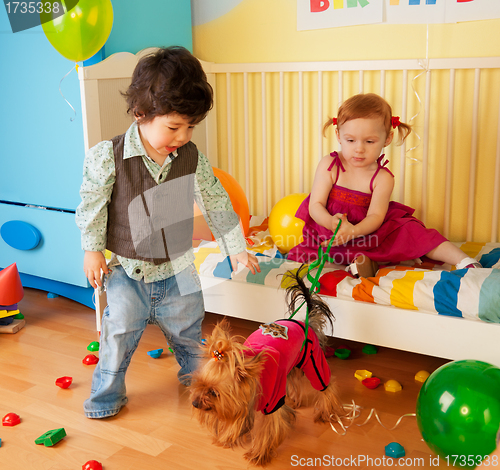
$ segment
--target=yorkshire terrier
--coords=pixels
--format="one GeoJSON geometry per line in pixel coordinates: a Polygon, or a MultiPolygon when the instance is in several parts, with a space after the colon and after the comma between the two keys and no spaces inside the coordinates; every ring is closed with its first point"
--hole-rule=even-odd
{"type": "Polygon", "coordinates": [[[214,327],[212,334],[206,341],[205,362],[193,375],[190,390],[192,402],[199,422],[210,430],[214,438],[214,444],[226,447],[251,445],[245,456],[253,465],[265,465],[270,462],[276,451],[294,425],[296,417],[294,409],[304,403],[306,397],[303,391],[305,376],[315,390],[314,422],[330,422],[339,418],[344,412],[336,392],[326,358],[323,351],[327,341],[324,329],[328,322],[332,327],[334,318],[327,304],[316,294],[310,292],[302,280],[302,269],[285,274],[288,285],[286,292],[288,308],[292,315],[299,302],[305,301],[308,309],[308,324],[292,319],[285,319],[262,325],[245,340],[238,336],[231,336],[228,322],[224,319],[214,327]]]}

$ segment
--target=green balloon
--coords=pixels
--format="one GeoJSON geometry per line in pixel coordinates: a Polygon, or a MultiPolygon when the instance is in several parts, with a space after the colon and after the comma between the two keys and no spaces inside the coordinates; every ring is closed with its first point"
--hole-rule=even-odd
{"type": "Polygon", "coordinates": [[[52,1],[44,3],[54,6],[44,10],[40,15],[43,30],[48,40],[57,51],[66,58],[75,62],[83,61],[93,56],[102,48],[109,36],[113,23],[113,8],[110,0],[79,0],[75,6],[61,16],[57,16],[58,2],[52,1]]]}
{"type": "Polygon", "coordinates": [[[496,447],[496,438],[500,425],[500,368],[484,362],[472,360],[462,360],[445,364],[432,373],[421,388],[417,401],[416,413],[418,426],[424,440],[435,453],[443,457],[448,456],[448,462],[460,466],[475,466],[480,462],[479,458],[483,458],[491,453],[496,447]]]}

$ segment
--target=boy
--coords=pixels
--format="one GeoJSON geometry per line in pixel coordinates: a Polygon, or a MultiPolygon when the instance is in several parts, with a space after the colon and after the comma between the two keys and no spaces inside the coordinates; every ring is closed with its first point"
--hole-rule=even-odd
{"type": "Polygon", "coordinates": [[[92,287],[101,286],[101,272],[105,273],[108,305],[103,314],[100,347],[100,360],[94,372],[91,395],[84,403],[84,414],[90,418],[104,418],[116,415],[126,403],[125,374],[146,325],[152,322],[160,327],[173,351],[180,366],[178,375],[180,382],[188,386],[191,374],[197,367],[204,307],[200,283],[193,261],[192,240],[194,199],[203,211],[223,254],[229,255],[234,270],[240,261],[254,273],[260,270],[256,257],[247,253],[237,218],[226,192],[214,175],[208,159],[190,141],[194,126],[202,121],[212,106],[212,91],[199,61],[182,47],[163,48],[141,59],[134,70],[131,84],[125,94],[129,111],[137,119],[125,134],[100,143],[88,151],[85,160],[83,181],[80,192],[82,200],[77,209],[76,220],[82,234],[82,247],[85,251],[84,271],[92,287]],[[103,253],[105,248],[114,253],[108,269],[103,253]]]}

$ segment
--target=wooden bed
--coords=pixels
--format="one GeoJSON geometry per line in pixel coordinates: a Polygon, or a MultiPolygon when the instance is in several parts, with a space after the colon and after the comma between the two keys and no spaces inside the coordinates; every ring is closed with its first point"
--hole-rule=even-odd
{"type": "MultiPolygon", "coordinates": [[[[193,141],[215,166],[231,173],[245,189],[253,215],[267,216],[274,204],[287,194],[309,192],[317,161],[325,154],[337,148],[332,135],[324,139],[321,131],[323,123],[346,97],[359,92],[376,92],[387,98],[402,121],[413,123],[415,133],[405,146],[386,148],[391,170],[396,176],[394,199],[416,208],[416,215],[429,226],[436,228],[453,241],[499,242],[500,160],[499,128],[500,94],[500,58],[330,62],[227,64],[202,63],[215,92],[215,106],[204,123],[197,128],[193,141]]],[[[451,359],[478,359],[500,366],[500,324],[329,297],[325,297],[336,317],[333,336],[341,338],[451,359]]],[[[127,87],[138,57],[151,51],[145,50],[138,54],[118,53],[98,64],[79,69],[86,148],[124,132],[131,122],[119,92],[127,87]]],[[[284,294],[281,289],[201,275],[206,310],[218,314],[265,322],[281,317],[285,314],[284,294]]]]}

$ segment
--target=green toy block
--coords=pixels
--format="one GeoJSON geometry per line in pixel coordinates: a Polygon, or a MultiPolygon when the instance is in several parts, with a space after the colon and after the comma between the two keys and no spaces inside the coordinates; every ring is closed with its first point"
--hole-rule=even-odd
{"type": "Polygon", "coordinates": [[[369,344],[368,344],[363,347],[362,352],[365,354],[375,354],[378,352],[378,348],[376,346],[369,344]]]}
{"type": "Polygon", "coordinates": [[[95,341],[93,341],[88,345],[87,350],[92,351],[98,351],[99,349],[99,342],[95,341]]]}
{"type": "Polygon", "coordinates": [[[40,445],[42,444],[47,447],[52,446],[56,444],[66,436],[65,428],[59,428],[52,430],[48,431],[35,440],[35,444],[40,445]]]}

